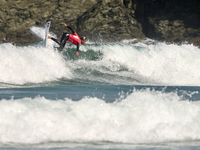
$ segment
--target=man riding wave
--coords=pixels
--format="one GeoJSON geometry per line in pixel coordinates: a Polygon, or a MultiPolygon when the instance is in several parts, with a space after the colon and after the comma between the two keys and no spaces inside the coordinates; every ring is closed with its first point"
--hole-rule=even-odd
{"type": "Polygon", "coordinates": [[[81,39],[75,31],[74,33],[74,31],[71,27],[64,23],[65,26],[69,28],[72,32],[74,34],[63,33],[62,37],[61,38],[60,42],[56,39],[50,36],[48,36],[48,39],[52,39],[54,41],[61,46],[57,49],[60,51],[62,51],[66,43],[66,41],[68,41],[75,45],[77,45],[77,49],[76,54],[77,58],[79,55],[79,50],[80,44],[85,44],[86,40],[86,37],[81,37],[81,39]]]}

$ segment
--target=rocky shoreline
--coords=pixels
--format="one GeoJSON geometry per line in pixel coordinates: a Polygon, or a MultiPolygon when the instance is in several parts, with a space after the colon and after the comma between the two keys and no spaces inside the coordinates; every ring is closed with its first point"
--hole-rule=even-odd
{"type": "Polygon", "coordinates": [[[46,21],[51,20],[52,22],[51,27],[51,31],[60,36],[63,31],[68,32],[70,31],[64,27],[62,23],[65,22],[72,27],[80,36],[85,35],[91,41],[95,41],[114,42],[123,40],[136,38],[140,40],[146,37],[162,41],[180,43],[186,41],[195,45],[200,46],[200,1],[198,0],[187,1],[177,0],[131,0],[52,0],[44,1],[34,0],[30,1],[26,0],[1,0],[0,7],[0,43],[9,42],[18,45],[25,45],[41,41],[29,32],[32,26],[44,26],[46,21]]]}

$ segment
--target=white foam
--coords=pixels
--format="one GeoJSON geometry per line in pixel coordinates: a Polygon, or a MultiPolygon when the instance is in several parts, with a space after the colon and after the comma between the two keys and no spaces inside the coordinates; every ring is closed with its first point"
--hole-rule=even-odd
{"type": "Polygon", "coordinates": [[[25,98],[17,100],[0,100],[0,113],[1,117],[0,122],[0,143],[36,143],[65,141],[72,142],[101,142],[105,141],[125,143],[141,143],[164,142],[175,141],[196,140],[200,140],[200,121],[199,117],[200,113],[200,102],[181,101],[181,98],[175,93],[166,93],[147,90],[134,90],[132,94],[118,102],[112,103],[105,103],[102,99],[87,97],[84,98],[79,101],[72,101],[69,99],[55,101],[46,99],[42,97],[37,97],[33,99],[29,98],[25,98]]]}
{"type": "MultiPolygon", "coordinates": [[[[70,70],[76,72],[72,77],[82,80],[88,80],[92,82],[96,82],[114,84],[136,84],[177,85],[196,86],[200,85],[200,74],[199,70],[200,62],[199,55],[200,57],[200,49],[190,44],[184,44],[180,45],[174,44],[168,44],[148,39],[145,40],[134,44],[130,44],[130,41],[124,41],[121,43],[102,43],[81,45],[80,50],[80,58],[65,63],[70,65],[70,70]],[[81,53],[81,52],[88,54],[85,59],[81,53]],[[91,60],[94,56],[95,57],[100,59],[91,60]],[[87,51],[92,51],[95,53],[90,53],[87,51]]],[[[46,81],[55,80],[55,78],[66,77],[68,78],[70,75],[63,72],[61,76],[57,75],[52,71],[47,70],[46,72],[50,72],[48,76],[42,75],[38,77],[36,75],[24,78],[21,73],[25,74],[27,77],[31,71],[31,67],[35,68],[34,72],[38,72],[38,69],[43,70],[42,64],[34,67],[34,64],[30,64],[31,61],[45,61],[46,64],[52,64],[47,61],[49,60],[53,61],[57,60],[61,61],[61,57],[50,59],[47,53],[52,54],[52,48],[56,42],[48,39],[48,48],[38,48],[40,44],[33,46],[24,47],[24,48],[11,45],[0,44],[1,61],[3,65],[0,68],[4,75],[0,77],[0,82],[22,84],[28,82],[33,82],[37,83],[46,81]],[[31,55],[31,53],[38,53],[46,51],[40,55],[33,54],[38,57],[29,56],[27,57],[24,55],[31,55]],[[23,65],[19,63],[24,59],[25,60],[23,65]],[[17,56],[21,59],[17,60],[16,56],[17,56]],[[44,56],[44,60],[40,58],[44,56]],[[19,66],[24,66],[20,69],[19,66]],[[18,70],[22,70],[24,71],[16,71],[18,70]],[[39,51],[34,51],[40,49],[39,51]],[[5,49],[5,52],[2,50],[5,49]]],[[[45,32],[44,28],[35,26],[30,29],[33,34],[43,39],[45,32]]],[[[76,46],[67,44],[65,48],[69,49],[69,54],[72,49],[76,49],[76,46]]],[[[51,31],[50,36],[57,37],[51,31]]],[[[69,67],[64,67],[59,70],[64,70],[69,67]]],[[[64,64],[56,66],[63,66],[64,64]]],[[[59,55],[56,54],[55,57],[59,55]]]]}
{"type": "MultiPolygon", "coordinates": [[[[43,27],[38,27],[34,26],[30,28],[31,33],[40,38],[44,40],[45,36],[45,28],[43,27]]],[[[58,37],[52,32],[49,32],[49,35],[56,38],[58,37]]]]}
{"type": "Polygon", "coordinates": [[[200,62],[200,49],[192,45],[186,44],[180,45],[160,43],[147,45],[143,43],[138,43],[136,44],[108,45],[105,46],[102,51],[104,55],[102,62],[113,71],[119,69],[122,65],[134,74],[131,75],[136,76],[138,75],[142,78],[139,80],[148,80],[146,83],[164,85],[200,85],[200,74],[199,70],[200,62]]]}
{"type": "MultiPolygon", "coordinates": [[[[38,27],[34,26],[30,28],[31,33],[36,36],[43,40],[45,39],[45,28],[43,27],[38,27]]],[[[47,47],[53,47],[55,43],[56,42],[54,42],[51,40],[47,40],[47,47]]],[[[49,35],[52,37],[57,38],[56,34],[52,33],[54,32],[49,32],[49,35]]],[[[42,45],[43,43],[45,41],[42,41],[42,45]]]]}
{"type": "Polygon", "coordinates": [[[86,78],[91,81],[96,81],[108,83],[113,84],[137,84],[176,85],[190,85],[194,86],[196,85],[200,85],[200,74],[199,70],[200,62],[199,55],[200,57],[200,50],[193,45],[187,44],[178,45],[174,44],[158,43],[150,44],[149,40],[141,43],[132,44],[116,43],[107,43],[81,46],[81,51],[87,52],[89,50],[95,51],[97,55],[100,53],[99,59],[94,60],[82,59],[75,61],[70,64],[75,71],[78,67],[79,68],[85,69],[86,73],[81,75],[81,80],[86,78]],[[105,76],[98,76],[93,75],[94,69],[105,76]]]}
{"type": "Polygon", "coordinates": [[[0,82],[12,84],[38,83],[57,80],[58,79],[63,77],[68,78],[70,79],[72,76],[71,72],[68,66],[66,65],[62,55],[57,52],[56,52],[51,48],[47,48],[34,46],[30,46],[18,47],[11,44],[1,44],[0,47],[0,70],[1,74],[0,78],[0,82]]]}

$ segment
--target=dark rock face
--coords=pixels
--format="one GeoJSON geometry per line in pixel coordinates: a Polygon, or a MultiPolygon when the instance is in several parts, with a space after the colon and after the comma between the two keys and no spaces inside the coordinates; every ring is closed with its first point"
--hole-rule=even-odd
{"type": "Polygon", "coordinates": [[[59,36],[64,32],[70,32],[62,23],[66,23],[74,29],[80,36],[84,35],[92,41],[98,41],[113,42],[125,39],[131,39],[133,38],[142,39],[146,37],[163,41],[172,42],[180,42],[187,41],[196,45],[200,45],[200,0],[194,0],[189,1],[183,0],[109,0],[47,0],[49,1],[34,0],[30,1],[26,0],[1,0],[0,7],[0,43],[5,42],[11,42],[18,45],[34,43],[34,42],[40,41],[29,32],[31,26],[44,26],[46,21],[51,20],[52,22],[50,30],[57,34],[59,36]]]}
{"type": "Polygon", "coordinates": [[[94,40],[100,40],[102,39],[108,42],[113,41],[118,41],[123,39],[140,38],[144,38],[145,36],[142,32],[142,28],[141,24],[139,24],[135,18],[134,14],[130,14],[126,8],[121,1],[117,0],[113,0],[109,2],[106,2],[100,1],[90,9],[86,11],[83,15],[78,18],[78,31],[83,34],[87,35],[90,38],[94,40]]]}
{"type": "Polygon", "coordinates": [[[134,0],[137,4],[136,12],[137,20],[142,24],[143,28],[143,32],[147,37],[151,38],[165,41],[170,42],[180,42],[187,41],[191,43],[193,43],[197,45],[200,45],[200,1],[198,0],[193,0],[189,1],[185,0],[146,0],[142,1],[138,0],[134,0]]]}

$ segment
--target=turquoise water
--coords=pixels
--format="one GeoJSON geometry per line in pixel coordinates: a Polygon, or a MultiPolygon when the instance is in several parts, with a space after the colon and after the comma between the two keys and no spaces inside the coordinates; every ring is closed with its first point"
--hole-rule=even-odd
{"type": "MultiPolygon", "coordinates": [[[[9,43],[0,44],[0,118],[0,149],[15,150],[19,149],[30,150],[62,149],[83,150],[97,150],[101,149],[120,150],[128,149],[141,150],[164,150],[169,149],[194,150],[199,149],[200,143],[200,93],[200,74],[199,70],[200,62],[199,58],[200,54],[199,48],[192,45],[186,44],[181,45],[161,43],[149,39],[131,45],[130,41],[124,41],[117,43],[94,43],[90,42],[80,47],[80,58],[75,55],[76,47],[67,43],[64,52],[60,53],[54,50],[54,43],[49,40],[47,49],[43,47],[43,43],[41,38],[41,42],[25,46],[15,46],[9,43]]],[[[31,31],[37,36],[42,38],[44,33],[44,28],[31,27],[31,31]]],[[[52,33],[49,34],[56,36],[52,33]]]]}

